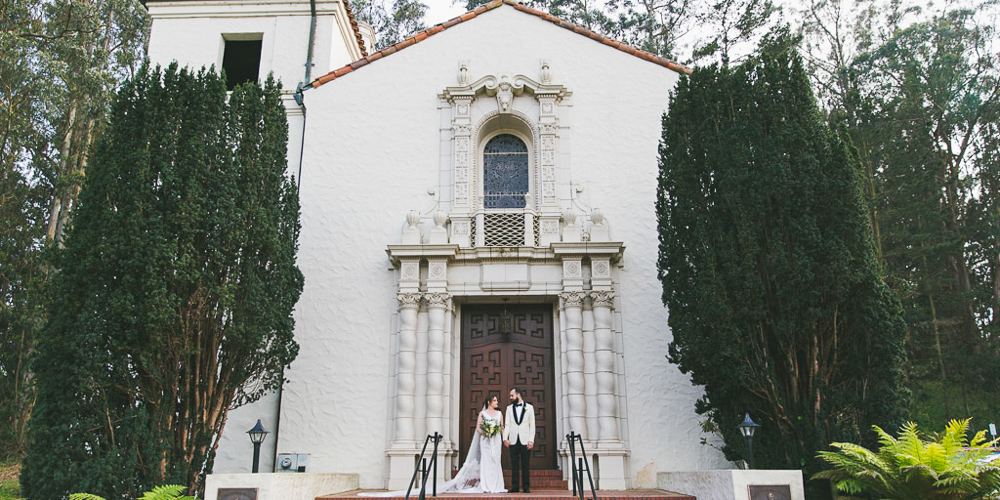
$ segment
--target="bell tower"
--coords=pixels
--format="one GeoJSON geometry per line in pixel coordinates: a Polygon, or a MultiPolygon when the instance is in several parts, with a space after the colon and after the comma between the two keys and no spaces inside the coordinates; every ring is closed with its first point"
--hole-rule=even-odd
{"type": "Polygon", "coordinates": [[[372,34],[370,26],[355,20],[346,0],[147,0],[146,5],[152,20],[148,57],[153,63],[165,66],[174,61],[194,69],[212,65],[227,72],[227,84],[231,87],[248,80],[263,81],[270,72],[280,80],[285,91],[293,91],[299,82],[307,83],[315,77],[364,57],[371,44],[372,34]]]}

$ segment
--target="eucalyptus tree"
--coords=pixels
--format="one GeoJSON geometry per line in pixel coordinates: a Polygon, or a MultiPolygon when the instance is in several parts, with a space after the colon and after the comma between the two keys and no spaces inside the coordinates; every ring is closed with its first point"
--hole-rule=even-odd
{"type": "Polygon", "coordinates": [[[987,422],[1000,417],[1000,386],[996,375],[1000,352],[996,337],[999,281],[996,272],[995,180],[994,132],[1000,97],[995,2],[975,2],[961,7],[950,4],[937,11],[915,3],[866,1],[858,5],[836,0],[813,0],[805,11],[808,16],[804,26],[814,81],[828,109],[830,122],[846,128],[861,161],[878,257],[887,281],[903,302],[907,318],[908,381],[914,393],[912,417],[922,425],[940,426],[953,417],[978,416],[977,421],[987,422]]]}
{"type": "Polygon", "coordinates": [[[881,278],[874,252],[857,162],[844,138],[827,126],[811,90],[805,68],[790,35],[769,36],[758,54],[738,66],[700,68],[678,83],[663,121],[657,206],[660,244],[659,271],[672,334],[668,357],[706,391],[695,407],[723,437],[726,457],[733,460],[743,457],[743,439],[736,428],[746,411],[761,423],[757,461],[764,467],[819,469],[815,454],[833,440],[857,441],[871,424],[897,426],[902,422],[905,399],[902,376],[904,326],[899,304],[881,278]]]}
{"type": "Polygon", "coordinates": [[[857,101],[864,102],[847,128],[872,165],[873,205],[876,209],[880,249],[887,277],[902,300],[907,314],[909,371],[918,423],[938,425],[953,417],[977,416],[985,422],[1000,416],[1000,384],[990,375],[998,361],[996,290],[1000,285],[996,275],[996,232],[994,187],[996,171],[990,151],[1000,99],[999,56],[995,29],[980,9],[955,9],[894,31],[890,37],[854,58],[851,70],[867,79],[857,90],[857,101]]]}
{"type": "Polygon", "coordinates": [[[427,27],[423,19],[429,7],[418,0],[392,0],[391,4],[386,0],[358,0],[351,3],[352,11],[357,18],[371,25],[375,33],[375,47],[367,48],[371,52],[401,42],[407,37],[427,27]]]}
{"type": "Polygon", "coordinates": [[[34,398],[28,361],[33,347],[35,331],[46,313],[39,299],[51,267],[43,257],[43,249],[60,240],[70,223],[70,211],[87,167],[87,153],[100,131],[109,96],[123,75],[128,74],[141,58],[146,37],[146,13],[139,1],[127,0],[37,1],[29,0],[0,1],[0,451],[0,455],[20,456],[25,450],[25,428],[34,398]]]}
{"type": "Polygon", "coordinates": [[[171,66],[168,70],[144,70],[122,87],[112,106],[108,128],[97,144],[64,249],[54,257],[60,272],[52,279],[48,321],[38,336],[34,373],[38,397],[30,422],[31,447],[24,463],[21,487],[28,498],[59,498],[76,491],[87,491],[111,499],[133,498],[155,484],[180,483],[199,493],[210,471],[229,409],[255,400],[281,383],[283,370],[297,355],[291,312],[302,290],[303,278],[295,263],[299,226],[298,197],[293,181],[286,176],[287,123],[277,84],[269,79],[263,88],[254,83],[239,87],[227,96],[225,81],[219,75],[203,70],[197,74],[171,66]]]}

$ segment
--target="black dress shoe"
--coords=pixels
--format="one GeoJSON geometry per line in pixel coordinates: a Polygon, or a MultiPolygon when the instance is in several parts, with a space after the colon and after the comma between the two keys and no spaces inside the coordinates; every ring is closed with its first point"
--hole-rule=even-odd
{"type": "Polygon", "coordinates": [[[520,492],[519,489],[515,488],[513,488],[509,490],[508,493],[518,493],[520,492]]]}
{"type": "Polygon", "coordinates": [[[525,488],[523,492],[527,494],[528,493],[530,493],[530,490],[527,488],[525,488]]]}

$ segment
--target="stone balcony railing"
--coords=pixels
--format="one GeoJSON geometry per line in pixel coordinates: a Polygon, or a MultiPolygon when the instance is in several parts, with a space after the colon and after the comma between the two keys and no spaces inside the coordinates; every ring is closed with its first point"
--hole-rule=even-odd
{"type": "Polygon", "coordinates": [[[463,248],[514,247],[547,247],[551,242],[610,241],[609,229],[600,209],[594,209],[590,214],[580,218],[572,208],[565,210],[562,214],[545,215],[529,208],[508,209],[481,209],[471,214],[452,216],[442,211],[437,212],[432,216],[433,224],[422,224],[422,216],[415,209],[407,215],[407,223],[402,235],[402,245],[431,244],[456,244],[463,248]]]}

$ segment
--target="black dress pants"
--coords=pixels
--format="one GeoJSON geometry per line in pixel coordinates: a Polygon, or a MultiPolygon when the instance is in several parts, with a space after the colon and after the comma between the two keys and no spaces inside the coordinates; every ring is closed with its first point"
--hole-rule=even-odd
{"type": "Polygon", "coordinates": [[[529,450],[525,444],[521,444],[519,441],[511,444],[509,448],[511,456],[511,475],[512,489],[523,491],[530,491],[530,478],[529,467],[531,450],[529,450]]]}

